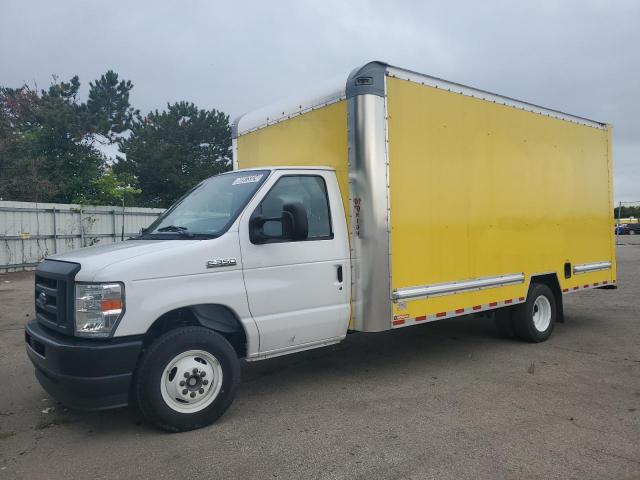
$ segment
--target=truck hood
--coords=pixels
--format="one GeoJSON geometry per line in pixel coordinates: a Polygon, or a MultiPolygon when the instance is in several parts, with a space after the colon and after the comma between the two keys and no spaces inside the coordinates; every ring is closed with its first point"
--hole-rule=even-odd
{"type": "Polygon", "coordinates": [[[76,278],[81,281],[92,281],[96,273],[108,266],[135,258],[156,253],[162,251],[166,251],[178,248],[183,248],[200,242],[200,240],[127,240],[127,241],[110,244],[88,247],[61,254],[51,256],[47,259],[78,263],[81,264],[81,269],[76,278]]]}

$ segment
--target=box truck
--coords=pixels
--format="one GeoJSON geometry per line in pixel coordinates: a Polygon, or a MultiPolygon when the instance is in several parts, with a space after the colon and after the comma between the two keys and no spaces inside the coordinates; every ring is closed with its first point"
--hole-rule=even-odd
{"type": "Polygon", "coordinates": [[[238,386],[241,360],[254,361],[342,342],[349,332],[380,332],[458,316],[494,311],[499,330],[529,342],[545,341],[563,316],[562,295],[593,288],[615,288],[616,274],[612,196],[611,129],[606,124],[373,61],[353,71],[347,78],[318,92],[242,116],[233,126],[233,171],[204,180],[173,205],[139,236],[118,244],[90,247],[41,261],[35,275],[35,306],[37,318],[26,326],[27,351],[40,383],[52,396],[71,407],[100,410],[135,403],[150,422],[171,432],[196,428],[214,422],[231,403],[238,386]]]}

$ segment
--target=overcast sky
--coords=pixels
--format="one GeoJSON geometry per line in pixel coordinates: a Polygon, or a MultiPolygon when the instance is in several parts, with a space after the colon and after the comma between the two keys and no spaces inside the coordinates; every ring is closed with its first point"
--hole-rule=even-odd
{"type": "Polygon", "coordinates": [[[168,101],[189,100],[204,108],[218,108],[234,117],[302,89],[309,84],[349,72],[353,67],[375,59],[612,124],[614,125],[615,200],[640,201],[640,1],[488,1],[368,1],[364,0],[274,1],[156,0],[102,1],[0,0],[0,85],[19,86],[25,82],[45,87],[54,73],[64,80],[78,73],[84,86],[110,68],[135,84],[131,103],[144,112],[165,106],[168,101]]]}

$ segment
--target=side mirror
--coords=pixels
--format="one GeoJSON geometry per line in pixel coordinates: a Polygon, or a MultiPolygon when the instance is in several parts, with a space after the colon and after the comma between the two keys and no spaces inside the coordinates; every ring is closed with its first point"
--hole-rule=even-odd
{"type": "Polygon", "coordinates": [[[255,244],[271,243],[290,240],[295,241],[299,241],[307,239],[308,235],[308,221],[306,209],[300,202],[288,203],[283,206],[282,212],[280,217],[266,217],[262,215],[256,215],[251,218],[249,222],[249,231],[250,241],[255,244]],[[266,233],[266,227],[271,223],[279,224],[279,232],[275,234],[266,233]]]}
{"type": "Polygon", "coordinates": [[[308,236],[308,218],[306,210],[303,204],[298,202],[284,204],[282,213],[283,225],[283,233],[286,232],[290,235],[289,239],[296,241],[306,240],[308,236]]]}

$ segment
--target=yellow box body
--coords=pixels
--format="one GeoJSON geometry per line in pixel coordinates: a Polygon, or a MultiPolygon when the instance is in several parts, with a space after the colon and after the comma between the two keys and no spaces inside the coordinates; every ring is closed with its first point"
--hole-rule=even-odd
{"type": "Polygon", "coordinates": [[[615,280],[615,247],[611,185],[610,129],[604,130],[569,122],[396,78],[387,78],[392,289],[522,272],[526,281],[521,284],[412,301],[401,311],[394,303],[394,313],[413,317],[451,311],[526,296],[529,278],[535,274],[556,273],[562,289],[615,280]],[[574,265],[611,260],[613,269],[563,277],[565,261],[574,265]]]}
{"type": "MultiPolygon", "coordinates": [[[[489,309],[525,300],[532,276],[554,273],[563,293],[616,282],[612,185],[611,128],[580,123],[416,82],[387,75],[384,80],[386,128],[377,142],[384,144],[387,174],[388,227],[384,233],[388,246],[388,304],[379,311],[385,320],[368,329],[362,320],[356,328],[372,331],[489,309]],[[524,281],[516,284],[416,299],[392,300],[397,289],[459,282],[517,273],[524,274],[524,281]],[[611,268],[565,277],[565,264],[575,265],[611,262],[611,268]]],[[[349,162],[356,145],[350,144],[360,133],[349,132],[351,108],[357,108],[341,94],[335,100],[237,135],[235,157],[237,168],[273,166],[329,166],[335,168],[347,221],[354,226],[352,178],[357,173],[349,162]]],[[[360,239],[351,227],[352,252],[360,239]]],[[[367,261],[367,255],[361,255],[354,263],[367,261]]],[[[372,299],[379,301],[380,288],[372,299]]],[[[362,293],[359,301],[367,303],[362,293]]]]}

